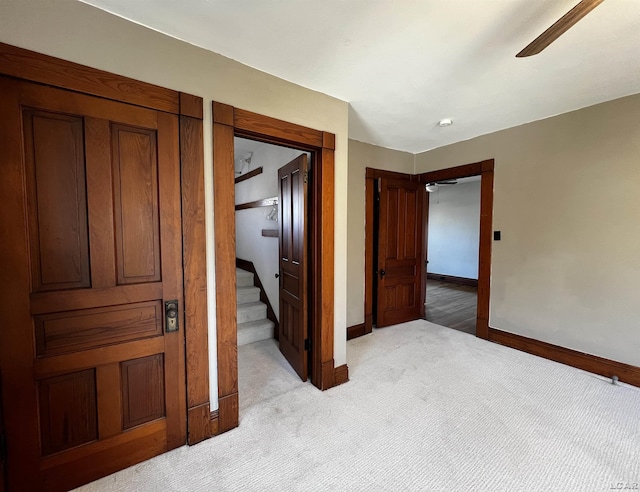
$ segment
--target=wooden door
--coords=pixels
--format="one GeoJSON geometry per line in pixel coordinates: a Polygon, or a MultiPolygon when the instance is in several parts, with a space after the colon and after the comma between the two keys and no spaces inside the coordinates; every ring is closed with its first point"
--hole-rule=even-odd
{"type": "MultiPolygon", "coordinates": [[[[4,419],[2,407],[2,401],[0,398],[0,492],[5,492],[6,488],[6,463],[5,465],[6,457],[6,438],[4,426],[4,419]]],[[[0,372],[0,395],[2,395],[2,376],[0,372]]]]}
{"type": "Polygon", "coordinates": [[[308,337],[307,306],[306,286],[307,282],[307,250],[306,233],[308,156],[303,154],[278,170],[279,192],[279,271],[280,275],[279,302],[279,342],[280,350],[304,382],[308,378],[308,354],[305,348],[305,341],[308,337]]]}
{"type": "Polygon", "coordinates": [[[180,176],[177,116],[86,95],[0,77],[0,168],[4,177],[0,185],[2,237],[11,239],[0,244],[0,255],[5,263],[0,274],[6,305],[0,338],[0,368],[3,378],[3,397],[8,449],[8,482],[10,490],[62,490],[82,484],[186,443],[186,415],[181,243],[180,176]],[[168,333],[165,324],[165,301],[177,301],[177,330],[168,333]]]}
{"type": "Polygon", "coordinates": [[[423,208],[425,189],[420,183],[397,179],[380,178],[380,195],[378,249],[377,327],[392,325],[420,318],[422,298],[421,289],[422,285],[423,255],[422,241],[423,233],[422,228],[423,208]]]}

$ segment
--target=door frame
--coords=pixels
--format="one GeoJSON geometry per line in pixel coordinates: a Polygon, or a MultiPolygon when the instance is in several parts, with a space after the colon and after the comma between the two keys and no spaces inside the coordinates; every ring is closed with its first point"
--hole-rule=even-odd
{"type": "MultiPolygon", "coordinates": [[[[493,196],[494,169],[495,165],[494,158],[483,161],[414,175],[366,168],[366,204],[365,243],[365,301],[364,305],[365,317],[364,330],[352,334],[349,338],[353,338],[372,332],[373,310],[373,243],[375,239],[373,235],[374,187],[375,179],[382,177],[416,180],[421,183],[461,178],[480,175],[481,179],[479,256],[477,316],[476,320],[476,337],[484,339],[489,339],[489,318],[490,296],[493,196]]],[[[423,252],[426,256],[427,240],[428,201],[426,199],[423,214],[423,252]]],[[[426,293],[426,275],[424,275],[421,295],[423,305],[426,293]]],[[[421,310],[424,317],[424,305],[421,310]]]]}
{"type": "MultiPolygon", "coordinates": [[[[334,333],[334,247],[335,169],[334,160],[335,134],[305,127],[214,101],[212,106],[215,260],[215,275],[217,286],[236,286],[235,235],[234,137],[241,137],[311,152],[310,215],[309,300],[310,317],[309,330],[311,341],[311,383],[323,391],[343,381],[343,365],[336,369],[333,357],[334,333]]],[[[236,299],[235,289],[218,289],[216,291],[216,320],[218,364],[218,410],[210,418],[220,433],[239,426],[236,299]]]]}
{"type": "Polygon", "coordinates": [[[183,250],[182,259],[183,263],[187,408],[187,444],[194,444],[212,435],[209,423],[209,387],[206,252],[204,184],[203,98],[169,89],[6,44],[0,42],[0,74],[24,80],[178,115],[179,130],[183,250]]]}

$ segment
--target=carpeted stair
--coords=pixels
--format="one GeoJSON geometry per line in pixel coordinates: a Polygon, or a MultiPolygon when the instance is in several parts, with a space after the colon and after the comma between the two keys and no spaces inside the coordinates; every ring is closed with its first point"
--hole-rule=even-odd
{"type": "Polygon", "coordinates": [[[237,284],[237,319],[238,327],[237,334],[238,346],[272,338],[273,334],[274,324],[271,320],[267,319],[267,305],[260,301],[260,289],[254,286],[254,277],[253,273],[236,268],[237,284]]]}

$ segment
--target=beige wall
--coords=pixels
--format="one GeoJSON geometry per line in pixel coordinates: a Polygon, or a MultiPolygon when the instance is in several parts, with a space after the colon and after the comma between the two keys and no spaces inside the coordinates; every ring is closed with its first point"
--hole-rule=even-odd
{"type": "MultiPolygon", "coordinates": [[[[177,90],[201,96],[205,102],[204,126],[206,195],[208,243],[210,342],[211,394],[217,395],[217,376],[215,334],[213,257],[212,196],[211,101],[215,100],[259,113],[336,134],[335,305],[335,342],[334,357],[336,366],[346,363],[347,178],[348,120],[348,104],[344,102],[290,83],[215,54],[163,35],[78,2],[69,0],[1,0],[0,5],[0,41],[177,90]]],[[[211,401],[214,406],[217,400],[214,396],[211,401]]]]}
{"type": "Polygon", "coordinates": [[[356,141],[350,139],[348,155],[349,163],[348,180],[348,229],[347,236],[348,240],[347,287],[347,326],[364,323],[364,259],[365,237],[365,171],[366,167],[413,174],[414,168],[414,155],[410,153],[392,150],[356,141]]]}
{"type": "Polygon", "coordinates": [[[493,243],[490,326],[536,339],[638,366],[640,362],[640,309],[638,281],[640,268],[640,98],[639,94],[484,136],[416,155],[416,173],[474,162],[489,158],[495,158],[494,213],[494,230],[502,230],[502,241],[493,243]]]}

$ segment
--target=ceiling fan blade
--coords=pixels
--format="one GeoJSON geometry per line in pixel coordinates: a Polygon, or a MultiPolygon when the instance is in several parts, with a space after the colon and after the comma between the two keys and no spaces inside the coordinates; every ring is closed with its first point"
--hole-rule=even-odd
{"type": "Polygon", "coordinates": [[[437,181],[436,184],[441,185],[452,185],[457,184],[457,180],[444,180],[442,181],[437,181]]]}
{"type": "Polygon", "coordinates": [[[543,50],[597,6],[605,0],[583,0],[568,12],[516,55],[516,57],[528,57],[539,53],[543,50]]]}

